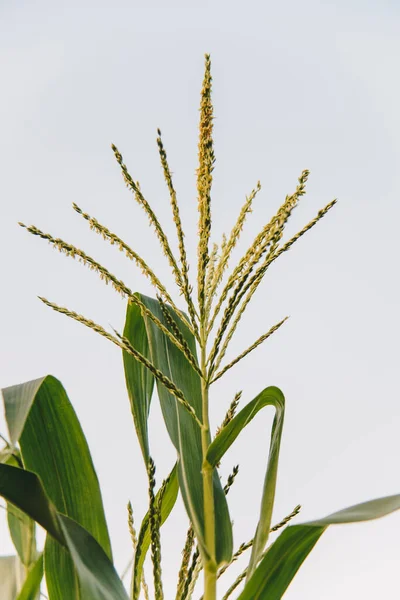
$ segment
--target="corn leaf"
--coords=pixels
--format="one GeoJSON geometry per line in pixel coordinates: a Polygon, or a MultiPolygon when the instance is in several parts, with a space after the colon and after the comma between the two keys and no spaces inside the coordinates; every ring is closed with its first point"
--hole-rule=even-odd
{"type": "Polygon", "coordinates": [[[275,495],[279,454],[284,418],[285,400],[283,394],[278,388],[271,386],[262,391],[254,400],[247,404],[219,434],[214,440],[207,451],[207,460],[213,466],[217,464],[241,432],[261,409],[267,406],[274,406],[276,411],[272,429],[269,456],[262,497],[260,515],[254,540],[251,559],[250,558],[249,573],[254,569],[267,542],[270,529],[275,495]]]}
{"type": "Polygon", "coordinates": [[[380,518],[400,509],[400,494],[377,499],[353,506],[330,515],[324,518],[298,525],[288,526],[271,546],[248,582],[238,600],[280,600],[302,564],[317,542],[329,525],[360,522],[380,518]]]}
{"type": "MultiPolygon", "coordinates": [[[[38,554],[36,547],[36,530],[34,521],[16,507],[7,503],[7,517],[9,530],[11,538],[16,549],[21,562],[25,567],[29,567],[37,560],[38,554]]],[[[17,467],[22,467],[22,462],[19,450],[11,447],[7,449],[3,450],[0,458],[0,462],[17,467]]]]}
{"type": "MultiPolygon", "coordinates": [[[[140,552],[135,553],[135,558],[132,582],[132,592],[131,596],[135,600],[139,597],[143,567],[147,552],[151,542],[151,537],[149,515],[148,511],[143,519],[139,533],[138,540],[140,540],[140,552]]],[[[174,507],[177,497],[179,488],[177,470],[177,465],[175,465],[168,478],[168,481],[162,496],[161,505],[161,516],[160,514],[161,526],[165,522],[174,507]]],[[[156,503],[159,503],[161,487],[156,496],[156,503]]]]}
{"type": "Polygon", "coordinates": [[[7,506],[7,516],[9,529],[12,540],[21,561],[24,566],[29,567],[37,560],[36,537],[35,532],[35,522],[24,513],[15,507],[7,506]]]}
{"type": "Polygon", "coordinates": [[[130,600],[108,556],[94,537],[86,530],[76,522],[66,516],[59,513],[54,505],[48,497],[41,481],[35,473],[0,463],[0,495],[23,511],[43,527],[60,544],[68,550],[79,579],[79,591],[73,595],[64,596],[72,599],[79,598],[90,600],[130,600]]]}
{"type": "Polygon", "coordinates": [[[19,556],[2,556],[0,559],[0,596],[1,600],[15,600],[22,583],[24,575],[23,571],[23,567],[18,557],[19,556]]]}
{"type": "MultiPolygon", "coordinates": [[[[144,365],[136,360],[131,354],[123,351],[123,356],[125,375],[125,379],[131,406],[131,409],[138,438],[141,447],[146,467],[149,460],[148,420],[151,400],[154,387],[154,377],[144,365]]],[[[128,307],[123,335],[130,340],[134,348],[147,357],[149,354],[148,340],[144,322],[140,317],[140,308],[134,304],[129,304],[128,307]]]]}
{"type": "MultiPolygon", "coordinates": [[[[229,561],[232,554],[232,528],[225,496],[217,472],[214,472],[214,496],[216,523],[216,548],[207,550],[204,539],[204,522],[201,436],[200,427],[189,413],[161,383],[157,382],[158,394],[165,423],[171,440],[177,451],[179,484],[185,506],[195,531],[198,542],[203,552],[207,556],[211,553],[215,554],[218,564],[229,561]]],[[[136,312],[131,314],[132,321],[143,319],[149,342],[149,358],[156,367],[171,380],[181,390],[201,421],[202,411],[200,378],[183,354],[148,317],[140,315],[136,312]]],[[[167,307],[188,345],[192,354],[196,357],[196,346],[194,337],[173,309],[167,307]]],[[[167,327],[168,326],[158,301],[140,294],[139,298],[150,311],[167,327]]],[[[132,310],[128,305],[128,312],[132,310]]],[[[134,344],[135,340],[129,340],[134,344]]]]}
{"type": "Polygon", "coordinates": [[[39,600],[40,594],[40,588],[43,576],[43,554],[40,554],[39,558],[31,566],[28,573],[21,590],[18,595],[16,600],[39,600]]]}
{"type": "MultiPolygon", "coordinates": [[[[73,408],[61,383],[51,375],[43,378],[7,388],[2,389],[10,440],[13,447],[19,441],[23,462],[25,468],[38,474],[43,482],[46,492],[50,497],[57,510],[77,521],[93,535],[111,559],[111,550],[99,485],[85,437],[73,408]]],[[[53,600],[62,600],[66,597],[74,598],[78,591],[78,583],[76,574],[69,554],[49,537],[45,547],[45,570],[47,586],[53,600]]]]}

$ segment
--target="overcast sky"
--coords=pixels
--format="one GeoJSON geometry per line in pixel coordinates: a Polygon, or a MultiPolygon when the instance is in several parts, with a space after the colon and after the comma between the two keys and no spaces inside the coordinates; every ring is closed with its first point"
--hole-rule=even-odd
{"type": "MultiPolygon", "coordinates": [[[[80,246],[101,261],[136,290],[151,293],[143,276],[114,249],[100,240],[70,208],[73,201],[98,218],[140,252],[172,287],[167,265],[138,206],[124,186],[109,145],[114,141],[169,234],[174,235],[167,193],[158,161],[155,128],[161,127],[177,187],[194,273],[196,217],[196,173],[198,108],[205,52],[211,52],[214,82],[216,171],[213,198],[213,241],[229,232],[244,200],[259,179],[263,185],[241,243],[242,252],[295,185],[303,168],[311,169],[308,191],[288,226],[288,235],[297,231],[335,196],[340,202],[321,223],[273,266],[232,343],[231,358],[287,314],[291,318],[277,334],[216,385],[212,398],[213,422],[217,424],[236,391],[242,389],[245,403],[268,385],[279,385],[287,397],[287,416],[282,446],[275,519],[283,518],[298,502],[304,506],[298,521],[316,518],[358,502],[400,492],[399,318],[400,82],[400,8],[394,0],[288,1],[101,1],[21,1],[0,4],[1,93],[0,98],[0,185],[1,261],[0,388],[52,373],[63,382],[84,428],[101,483],[117,567],[121,573],[131,555],[125,507],[130,498],[138,523],[146,510],[145,475],[130,415],[120,352],[100,337],[40,304],[39,294],[108,326],[123,327],[125,303],[92,273],[17,227],[18,220],[35,225],[80,246]]],[[[372,523],[332,528],[324,535],[284,596],[289,600],[399,598],[400,513],[372,523]]],[[[222,467],[224,478],[237,462],[242,468],[229,498],[235,526],[235,547],[253,536],[266,462],[273,411],[265,413],[232,448],[222,467]]],[[[180,551],[187,526],[181,510],[165,525],[163,563],[167,599],[173,596],[180,551]]],[[[170,470],[175,458],[155,400],[151,417],[151,442],[160,478],[170,470]]],[[[0,553],[12,552],[3,518],[0,530],[0,553]]]]}

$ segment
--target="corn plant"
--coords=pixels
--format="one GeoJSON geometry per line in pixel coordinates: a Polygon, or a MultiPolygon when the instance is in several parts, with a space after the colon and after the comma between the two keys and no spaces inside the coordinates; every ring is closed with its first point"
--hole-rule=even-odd
{"type": "Polygon", "coordinates": [[[279,600],[307,556],[329,524],[361,521],[380,517],[400,508],[400,495],[370,501],[314,521],[296,525],[287,525],[299,512],[299,505],[277,525],[272,524],[280,448],[286,403],[282,390],[269,385],[239,411],[240,392],[227,407],[226,416],[215,434],[210,428],[210,387],[284,325],[285,318],[274,325],[231,361],[225,361],[227,350],[243,315],[272,263],[291,247],[329,212],[337,200],[331,201],[293,237],[283,242],[284,228],[306,190],[309,171],[303,170],[293,193],[287,196],[278,211],[263,227],[235,266],[229,270],[230,260],[260,187],[259,182],[247,197],[231,231],[219,244],[211,244],[211,192],[214,168],[212,83],[210,57],[206,54],[204,78],[201,93],[197,180],[198,233],[196,282],[190,279],[186,245],[176,192],[160,130],[156,141],[172,210],[179,252],[176,256],[160,222],[139,185],[131,175],[117,146],[111,146],[125,183],[154,230],[174,276],[176,292],[169,291],[148,264],[127,243],[74,203],[73,208],[95,232],[124,253],[154,286],[154,299],[135,292],[101,264],[78,248],[33,226],[20,225],[67,255],[88,266],[128,302],[124,332],[107,329],[80,314],[41,297],[45,305],[87,326],[122,350],[126,384],[136,432],[148,477],[149,508],[137,533],[134,522],[132,505],[128,503],[128,524],[134,556],[129,595],[115,570],[99,485],[84,434],[62,384],[51,376],[2,390],[8,430],[1,455],[0,494],[7,500],[9,527],[18,555],[0,561],[0,569],[7,573],[1,597],[6,600],[38,597],[44,572],[49,599],[120,600],[150,598],[145,562],[149,549],[152,568],[152,588],[156,600],[164,599],[160,529],[173,509],[179,492],[190,521],[177,580],[176,600],[188,600],[203,593],[203,600],[228,599],[234,595],[241,600],[279,600]],[[260,410],[271,405],[275,411],[257,526],[252,539],[235,547],[227,496],[237,474],[236,466],[224,485],[219,476],[219,464],[234,442],[260,410]],[[149,412],[155,385],[168,435],[176,450],[177,461],[157,491],[148,425],[149,412]],[[246,569],[228,585],[223,577],[232,564],[248,555],[246,569]],[[48,532],[44,549],[39,553],[35,539],[36,521],[48,532]],[[283,529],[272,544],[269,533],[283,529]],[[196,586],[201,575],[205,584],[200,592],[196,586]]]}

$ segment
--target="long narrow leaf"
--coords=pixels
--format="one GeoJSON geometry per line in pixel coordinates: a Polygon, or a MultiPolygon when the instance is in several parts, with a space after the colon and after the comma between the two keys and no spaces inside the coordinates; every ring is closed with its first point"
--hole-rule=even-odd
{"type": "Polygon", "coordinates": [[[251,572],[255,567],[268,539],[271,523],[276,486],[279,453],[284,417],[285,402],[283,394],[278,388],[272,386],[263,390],[254,400],[247,404],[219,434],[214,440],[210,446],[206,457],[209,463],[213,466],[217,464],[241,432],[261,409],[267,406],[274,406],[276,411],[272,429],[268,464],[265,478],[259,519],[252,550],[252,556],[250,560],[249,571],[251,572]]]}
{"type": "MultiPolygon", "coordinates": [[[[0,496],[11,502],[44,527],[49,534],[60,544],[68,550],[79,578],[80,590],[79,598],[90,600],[130,600],[110,560],[104,550],[90,533],[73,520],[59,513],[47,495],[42,483],[38,476],[34,473],[8,465],[0,464],[0,496]]],[[[75,598],[75,594],[63,597],[75,598]]]]}
{"type": "MultiPolygon", "coordinates": [[[[45,488],[57,510],[77,521],[96,538],[110,558],[111,550],[99,485],[85,437],[72,406],[61,383],[51,375],[37,380],[14,386],[2,390],[11,443],[19,441],[24,467],[38,474],[43,482],[45,488]]],[[[73,597],[77,592],[77,579],[72,562],[67,553],[52,540],[48,538],[45,549],[46,579],[48,590],[54,600],[63,600],[66,596],[73,597]]]]}
{"type": "MultiPolygon", "coordinates": [[[[204,519],[202,469],[201,433],[199,425],[176,399],[163,385],[157,383],[158,394],[167,430],[178,454],[178,469],[179,483],[185,506],[194,528],[198,542],[203,552],[208,555],[204,540],[204,519]]],[[[180,351],[147,316],[136,313],[132,318],[144,321],[149,342],[149,358],[155,366],[175,384],[182,391],[200,420],[202,415],[200,378],[180,351]]],[[[216,521],[216,557],[219,564],[229,561],[232,553],[232,528],[224,492],[218,476],[215,471],[214,482],[214,494],[216,521]]],[[[168,307],[193,355],[196,356],[196,344],[193,336],[179,317],[172,309],[168,307]]],[[[139,294],[142,302],[155,316],[167,326],[158,301],[139,294]]]]}
{"type": "MultiPolygon", "coordinates": [[[[146,466],[148,463],[149,457],[148,420],[152,395],[154,387],[154,377],[148,369],[125,350],[123,356],[125,375],[125,379],[131,405],[131,409],[138,438],[146,466]]],[[[144,322],[140,317],[140,308],[134,304],[128,304],[128,307],[123,335],[130,340],[132,346],[144,356],[149,356],[149,347],[147,335],[144,322]]]]}
{"type": "Polygon", "coordinates": [[[298,525],[288,526],[272,545],[245,587],[238,600],[280,600],[302,564],[317,542],[329,525],[360,522],[380,518],[400,509],[400,495],[395,495],[359,504],[340,511],[321,519],[298,525]]]}

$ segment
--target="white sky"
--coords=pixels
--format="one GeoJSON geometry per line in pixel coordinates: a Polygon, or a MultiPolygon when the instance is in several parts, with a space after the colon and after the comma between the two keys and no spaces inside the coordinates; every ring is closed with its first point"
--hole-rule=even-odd
{"type": "MultiPolygon", "coordinates": [[[[400,492],[398,469],[400,420],[398,370],[399,311],[398,249],[400,129],[399,6],[393,1],[289,1],[147,2],[70,0],[67,4],[41,0],[0,4],[1,95],[0,100],[0,193],[2,299],[0,349],[0,388],[51,373],[63,381],[84,428],[99,475],[118,569],[122,571],[131,553],[124,506],[131,499],[138,522],[145,512],[144,471],[132,426],[119,351],[89,331],[44,307],[35,297],[40,294],[106,325],[123,326],[125,303],[82,266],[62,256],[18,228],[17,221],[35,225],[85,248],[137,290],[150,292],[141,274],[112,248],[97,238],[70,208],[73,200],[136,248],[168,282],[167,267],[143,216],[124,186],[109,145],[115,142],[170,235],[174,235],[167,192],[163,183],[155,142],[157,126],[162,129],[182,208],[188,243],[193,242],[196,229],[195,179],[198,107],[205,52],[211,52],[213,64],[217,163],[213,198],[214,240],[229,231],[246,196],[260,178],[263,186],[240,247],[244,248],[295,185],[302,168],[311,169],[308,192],[290,223],[288,233],[294,233],[334,196],[341,200],[327,218],[272,268],[231,346],[231,358],[288,313],[291,320],[269,341],[216,385],[213,397],[213,420],[217,424],[236,391],[243,388],[243,402],[251,400],[266,385],[279,385],[288,398],[275,516],[277,521],[301,502],[304,521],[361,501],[400,492]]],[[[284,596],[289,600],[399,598],[399,514],[373,523],[333,528],[324,535],[284,596]]],[[[242,470],[229,497],[237,546],[253,535],[268,449],[272,411],[253,424],[223,462],[224,476],[239,462],[242,470]]],[[[163,562],[167,598],[172,597],[186,525],[178,512],[165,526],[163,562]]],[[[152,446],[160,480],[175,460],[155,402],[152,414],[152,446]]],[[[3,521],[0,530],[0,554],[12,551],[3,521]]]]}

